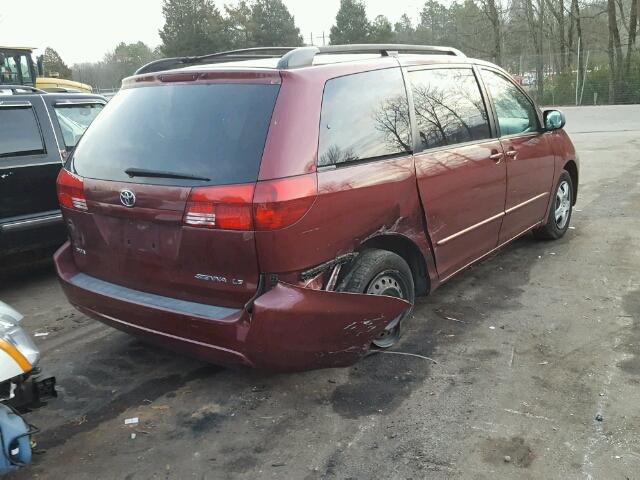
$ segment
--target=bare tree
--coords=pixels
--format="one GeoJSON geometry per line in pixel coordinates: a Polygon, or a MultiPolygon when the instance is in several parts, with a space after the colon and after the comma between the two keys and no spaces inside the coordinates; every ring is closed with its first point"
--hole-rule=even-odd
{"type": "Polygon", "coordinates": [[[580,8],[578,0],[571,0],[570,13],[570,21],[568,37],[569,60],[568,64],[573,66],[574,37],[575,41],[578,45],[579,51],[577,55],[578,59],[577,72],[578,70],[578,78],[582,78],[583,73],[583,69],[582,67],[584,62],[582,53],[585,49],[584,40],[582,33],[582,28],[580,8]],[[574,30],[575,32],[575,38],[574,35],[574,30]]]}
{"type": "Polygon", "coordinates": [[[567,67],[566,60],[566,52],[565,25],[565,0],[556,0],[557,4],[554,4],[554,0],[547,0],[547,4],[551,13],[555,19],[558,26],[558,32],[557,37],[559,41],[560,60],[559,65],[560,69],[560,73],[564,73],[567,67]]]}
{"type": "Polygon", "coordinates": [[[543,46],[544,26],[545,4],[545,0],[524,0],[526,18],[533,43],[536,63],[536,75],[538,100],[541,101],[544,91],[544,69],[543,46]]]}
{"type": "Polygon", "coordinates": [[[493,59],[495,63],[499,65],[502,64],[502,27],[501,23],[500,12],[496,4],[496,0],[483,0],[482,3],[484,11],[492,26],[493,34],[493,59]]]}
{"type": "Polygon", "coordinates": [[[609,99],[611,103],[615,103],[620,92],[622,75],[623,59],[622,49],[617,17],[616,0],[607,0],[608,28],[608,39],[609,75],[609,99]]]}
{"type": "Polygon", "coordinates": [[[628,37],[628,42],[626,58],[625,65],[625,75],[629,76],[631,65],[631,58],[632,52],[635,48],[637,31],[638,19],[640,12],[640,3],[636,0],[632,0],[631,3],[629,20],[628,37]]]}

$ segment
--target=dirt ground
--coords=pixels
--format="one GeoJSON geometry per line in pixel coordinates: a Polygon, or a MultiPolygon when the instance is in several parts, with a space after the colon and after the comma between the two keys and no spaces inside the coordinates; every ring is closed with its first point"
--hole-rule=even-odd
{"type": "Polygon", "coordinates": [[[50,266],[0,278],[0,298],[23,313],[28,331],[49,333],[35,338],[43,353],[43,367],[58,378],[60,396],[27,418],[43,430],[38,437],[40,452],[32,465],[10,478],[19,479],[259,479],[266,478],[309,479],[572,478],[615,479],[640,478],[640,309],[640,106],[566,108],[569,129],[582,161],[579,198],[568,234],[558,242],[537,242],[528,236],[457,276],[429,297],[420,300],[402,341],[391,352],[372,355],[350,368],[271,376],[207,365],[145,344],[87,318],[67,305],[50,266]],[[125,425],[125,418],[139,417],[138,425],[125,425]]]}

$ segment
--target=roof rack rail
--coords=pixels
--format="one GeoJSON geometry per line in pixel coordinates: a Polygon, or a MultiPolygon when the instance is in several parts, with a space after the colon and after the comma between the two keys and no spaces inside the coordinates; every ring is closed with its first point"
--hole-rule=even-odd
{"type": "Polygon", "coordinates": [[[318,47],[314,46],[296,48],[284,54],[278,64],[278,68],[283,69],[297,68],[307,66],[311,66],[316,55],[321,54],[346,54],[369,53],[377,53],[383,56],[389,56],[402,53],[409,54],[444,55],[450,55],[462,57],[467,57],[460,51],[451,47],[421,45],[399,44],[352,44],[350,45],[335,45],[318,47]]]}
{"type": "Polygon", "coordinates": [[[0,92],[4,90],[8,90],[12,91],[12,94],[29,94],[34,93],[43,94],[48,93],[43,90],[36,88],[32,86],[25,85],[11,84],[0,84],[0,92]]]}
{"type": "Polygon", "coordinates": [[[198,56],[190,56],[166,58],[157,60],[149,63],[139,68],[135,73],[136,75],[174,69],[197,64],[207,64],[270,58],[280,58],[287,53],[297,49],[296,47],[257,47],[251,48],[233,50],[198,56]]]}
{"type": "Polygon", "coordinates": [[[343,45],[295,47],[259,47],[233,50],[204,55],[166,58],[153,61],[141,67],[136,71],[135,75],[175,69],[191,65],[223,63],[237,61],[271,58],[280,58],[277,68],[287,69],[311,66],[316,55],[321,54],[342,54],[375,53],[385,56],[403,53],[449,55],[465,57],[463,53],[455,48],[438,46],[399,44],[353,44],[349,45],[343,45]]]}

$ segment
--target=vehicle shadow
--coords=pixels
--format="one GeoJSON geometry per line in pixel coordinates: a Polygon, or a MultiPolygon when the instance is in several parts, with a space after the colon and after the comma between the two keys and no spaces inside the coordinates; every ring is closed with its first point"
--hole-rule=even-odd
{"type": "MultiPolygon", "coordinates": [[[[438,356],[438,350],[447,348],[464,341],[481,324],[499,312],[521,308],[520,298],[529,282],[530,272],[538,257],[548,247],[545,243],[534,240],[531,235],[526,235],[500,251],[457,275],[430,295],[418,299],[412,316],[408,321],[401,341],[389,350],[368,356],[350,369],[349,380],[335,389],[331,399],[334,410],[342,416],[348,418],[355,418],[380,412],[391,413],[419,386],[428,378],[432,370],[440,368],[432,359],[438,356]]],[[[480,352],[480,356],[491,352],[480,352]]]]}
{"type": "Polygon", "coordinates": [[[55,270],[52,259],[53,251],[32,253],[7,259],[0,263],[0,301],[2,297],[3,290],[26,288],[30,285],[46,279],[55,275],[55,270]]]}

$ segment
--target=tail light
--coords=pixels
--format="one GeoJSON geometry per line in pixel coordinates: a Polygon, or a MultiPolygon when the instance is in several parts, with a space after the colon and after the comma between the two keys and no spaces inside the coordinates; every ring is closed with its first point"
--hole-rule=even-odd
{"type": "Polygon", "coordinates": [[[302,218],[312,205],[317,195],[317,183],[315,173],[299,176],[250,184],[204,187],[193,188],[188,199],[183,219],[184,224],[195,227],[234,230],[276,230],[290,225],[302,218]]]}
{"type": "Polygon", "coordinates": [[[67,208],[82,211],[87,211],[87,204],[84,192],[84,185],[82,179],[63,168],[61,169],[57,179],[57,192],[60,205],[67,208]]]}
{"type": "Polygon", "coordinates": [[[186,206],[183,220],[186,225],[216,229],[241,230],[253,230],[252,207],[251,203],[254,191],[254,184],[224,186],[202,187],[193,188],[191,192],[186,206]]]}
{"type": "Polygon", "coordinates": [[[256,230],[276,230],[290,225],[302,218],[312,205],[317,195],[317,180],[316,173],[257,183],[253,200],[255,226],[256,230]]]}

